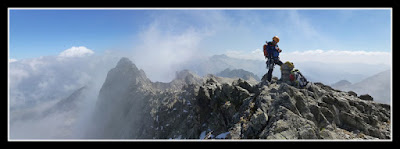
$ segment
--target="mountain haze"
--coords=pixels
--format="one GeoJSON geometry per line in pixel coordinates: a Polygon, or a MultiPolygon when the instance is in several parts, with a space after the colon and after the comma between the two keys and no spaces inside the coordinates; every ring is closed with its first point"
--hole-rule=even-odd
{"type": "Polygon", "coordinates": [[[248,71],[241,69],[234,69],[232,70],[228,68],[216,74],[217,76],[231,78],[238,77],[236,78],[241,78],[245,80],[249,80],[260,81],[261,79],[256,75],[248,71]]]}
{"type": "MultiPolygon", "coordinates": [[[[351,82],[358,82],[368,77],[391,68],[387,65],[374,64],[352,63],[351,64],[345,63],[333,63],[313,62],[312,60],[305,62],[300,62],[292,61],[289,59],[281,59],[282,62],[290,61],[294,63],[295,68],[299,69],[306,78],[311,81],[316,82],[321,82],[325,84],[332,84],[337,82],[341,80],[347,80],[351,82]]],[[[190,61],[184,64],[181,64],[180,68],[184,69],[188,69],[201,76],[209,74],[216,74],[228,68],[232,70],[235,69],[242,69],[250,72],[258,76],[263,76],[267,72],[266,65],[264,60],[257,60],[234,58],[223,54],[221,55],[214,55],[210,57],[203,59],[197,59],[194,61],[190,61]]],[[[280,67],[276,65],[272,75],[274,76],[280,77],[280,67]]]]}
{"type": "Polygon", "coordinates": [[[390,104],[391,97],[391,72],[390,70],[386,70],[381,72],[362,80],[362,81],[352,84],[347,83],[343,84],[339,82],[331,86],[334,88],[339,89],[345,91],[353,91],[357,93],[358,94],[367,94],[371,95],[374,99],[374,101],[382,103],[390,104]]]}
{"type": "Polygon", "coordinates": [[[73,92],[72,94],[67,97],[60,100],[56,100],[48,102],[41,103],[33,107],[19,110],[10,111],[10,133],[10,139],[15,139],[76,139],[77,135],[76,128],[80,124],[82,115],[86,109],[83,105],[87,97],[88,87],[81,87],[73,92]]]}

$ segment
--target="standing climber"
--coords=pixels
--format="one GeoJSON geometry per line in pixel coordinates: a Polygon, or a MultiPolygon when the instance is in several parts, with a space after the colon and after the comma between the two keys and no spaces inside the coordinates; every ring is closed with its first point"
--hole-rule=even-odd
{"type": "MultiPolygon", "coordinates": [[[[264,54],[265,58],[268,58],[267,62],[266,62],[268,70],[267,77],[268,82],[271,82],[273,69],[274,69],[274,65],[277,64],[280,66],[283,64],[281,60],[280,62],[279,55],[279,53],[283,51],[280,49],[279,48],[277,44],[279,42],[279,38],[278,36],[274,36],[271,42],[266,41],[266,43],[263,48],[264,50],[264,54]]],[[[263,78],[262,80],[265,80],[265,74],[263,78]]]]}

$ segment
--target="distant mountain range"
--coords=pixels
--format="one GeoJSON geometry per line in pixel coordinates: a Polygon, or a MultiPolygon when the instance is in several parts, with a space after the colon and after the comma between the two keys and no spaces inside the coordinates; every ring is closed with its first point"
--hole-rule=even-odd
{"type": "MultiPolygon", "coordinates": [[[[310,81],[315,82],[320,82],[326,84],[332,84],[341,80],[347,80],[351,82],[358,82],[368,77],[391,68],[387,65],[377,65],[357,63],[352,64],[344,63],[343,64],[314,62],[293,62],[295,67],[300,70],[305,77],[310,81]]],[[[192,62],[187,62],[179,67],[183,69],[188,69],[201,76],[209,74],[216,74],[228,68],[232,70],[235,69],[242,69],[253,73],[258,76],[263,76],[267,71],[265,61],[261,60],[253,60],[233,58],[223,54],[221,55],[215,55],[203,60],[196,60],[192,62]]],[[[280,72],[279,66],[275,66],[275,68],[273,72],[273,76],[280,78],[281,73],[280,72]]],[[[282,62],[291,61],[287,60],[281,59],[282,62]]]]}
{"type": "Polygon", "coordinates": [[[333,88],[345,91],[353,91],[358,94],[367,94],[371,95],[374,99],[374,101],[380,102],[383,103],[390,104],[391,86],[390,87],[391,80],[390,75],[391,77],[391,72],[390,70],[386,70],[364,79],[359,82],[353,84],[350,82],[346,80],[342,80],[338,82],[331,85],[333,88]]]}
{"type": "MultiPolygon", "coordinates": [[[[295,68],[299,69],[308,80],[314,82],[320,82],[326,84],[330,84],[335,88],[340,90],[349,91],[351,90],[359,94],[369,94],[373,97],[375,101],[383,103],[390,103],[390,66],[387,65],[354,63],[350,64],[344,63],[335,63],[307,62],[294,62],[295,68]],[[350,82],[359,82],[354,84],[350,82]],[[372,84],[378,84],[376,85],[370,85],[372,84]]],[[[196,60],[196,62],[190,62],[182,66],[183,67],[188,69],[199,75],[203,76],[209,74],[216,74],[225,77],[230,77],[236,74],[229,72],[236,69],[246,71],[252,73],[256,76],[263,76],[267,71],[265,61],[259,60],[250,60],[233,58],[223,54],[221,55],[215,55],[203,60],[196,60]]],[[[279,66],[275,66],[272,76],[281,77],[279,66]]],[[[240,77],[237,73],[235,77],[240,77]]],[[[287,61],[283,60],[281,61],[285,62],[287,61]]]]}
{"type": "Polygon", "coordinates": [[[227,56],[223,54],[224,55],[214,55],[208,58],[200,60],[192,61],[186,63],[182,65],[182,69],[188,69],[201,76],[203,76],[209,74],[216,74],[227,69],[242,69],[253,73],[258,76],[262,76],[266,73],[265,62],[264,62],[257,60],[249,60],[233,58],[227,56]]]}
{"type": "Polygon", "coordinates": [[[232,70],[228,68],[216,74],[217,76],[231,78],[241,78],[245,80],[250,80],[261,81],[259,77],[251,72],[241,69],[234,69],[232,70]]]}

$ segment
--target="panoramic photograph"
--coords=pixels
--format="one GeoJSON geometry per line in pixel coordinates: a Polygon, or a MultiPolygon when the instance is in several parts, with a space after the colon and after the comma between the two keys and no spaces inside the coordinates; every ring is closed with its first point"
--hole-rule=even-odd
{"type": "Polygon", "coordinates": [[[201,142],[214,141],[236,142],[243,141],[393,141],[392,128],[392,8],[8,8],[8,141],[197,141],[201,142]]]}

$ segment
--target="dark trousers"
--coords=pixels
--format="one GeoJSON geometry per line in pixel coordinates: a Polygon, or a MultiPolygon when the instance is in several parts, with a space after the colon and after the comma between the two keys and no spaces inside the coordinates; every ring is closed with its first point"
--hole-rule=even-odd
{"type": "MultiPolygon", "coordinates": [[[[269,68],[267,75],[267,79],[270,83],[272,78],[273,67],[271,68],[269,68]]],[[[278,64],[280,66],[283,64],[282,61],[279,60],[279,58],[274,58],[273,62],[276,64],[278,64]]]]}

